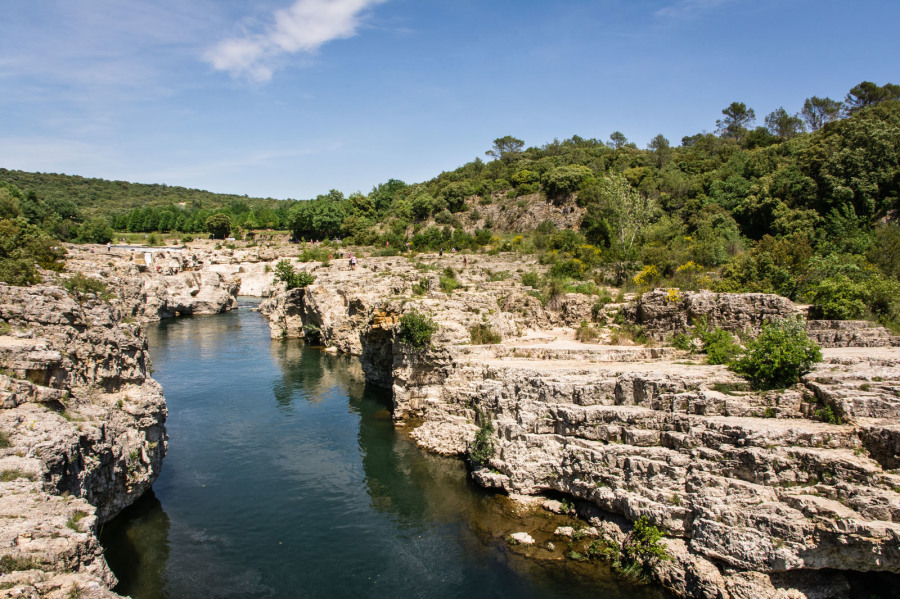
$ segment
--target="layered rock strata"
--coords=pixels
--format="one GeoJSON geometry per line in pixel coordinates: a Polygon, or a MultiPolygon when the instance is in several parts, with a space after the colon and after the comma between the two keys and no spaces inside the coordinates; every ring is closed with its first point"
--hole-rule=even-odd
{"type": "MultiPolygon", "coordinates": [[[[494,456],[472,475],[482,485],[521,495],[561,494],[581,503],[593,524],[609,538],[621,542],[640,516],[668,532],[664,542],[673,560],[655,563],[653,577],[680,596],[726,599],[758,597],[821,597],[846,595],[851,585],[844,572],[900,572],[900,432],[895,424],[900,412],[900,352],[890,348],[825,350],[826,359],[795,388],[774,392],[751,392],[745,381],[720,366],[705,365],[670,348],[578,344],[560,332],[598,314],[591,304],[571,295],[557,298],[555,307],[539,301],[514,278],[500,280],[470,267],[461,278],[466,289],[449,294],[437,291],[436,273],[398,263],[348,276],[317,267],[317,282],[306,290],[277,294],[260,308],[269,317],[273,336],[303,336],[360,356],[368,382],[393,389],[394,415],[399,424],[415,424],[412,434],[423,447],[443,454],[465,456],[481,425],[492,424],[494,456]],[[429,349],[414,349],[398,342],[396,331],[400,316],[412,309],[430,315],[440,327],[429,349]],[[493,346],[471,345],[470,328],[480,323],[499,333],[504,342],[493,346]]],[[[793,316],[803,310],[782,297],[761,295],[689,294],[674,297],[666,290],[645,295],[625,313],[653,337],[661,339],[690,326],[696,317],[730,330],[757,331],[766,318],[793,316]]],[[[611,315],[609,309],[600,310],[600,324],[611,315]]]]}
{"type": "Polygon", "coordinates": [[[158,475],[166,448],[165,421],[166,409],[160,386],[149,376],[149,356],[141,327],[124,316],[122,309],[104,300],[73,297],[58,286],[12,287],[0,284],[0,434],[0,567],[3,571],[1,596],[115,597],[109,590],[116,580],[106,565],[97,537],[98,527],[148,490],[158,475]]]}

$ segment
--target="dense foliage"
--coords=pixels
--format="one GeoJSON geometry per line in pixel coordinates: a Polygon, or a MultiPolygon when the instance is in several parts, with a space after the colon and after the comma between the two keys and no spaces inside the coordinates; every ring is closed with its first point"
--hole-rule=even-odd
{"type": "MultiPolygon", "coordinates": [[[[616,130],[607,141],[577,137],[533,147],[510,135],[495,139],[485,161],[480,158],[417,185],[391,179],[364,194],[332,190],[309,201],[279,201],[219,195],[179,188],[0,170],[0,219],[36,227],[53,239],[104,242],[116,231],[206,233],[227,220],[229,232],[238,238],[252,229],[288,228],[295,240],[334,240],[378,247],[380,253],[445,249],[534,252],[549,269],[549,276],[531,282],[545,303],[574,288],[590,292],[589,284],[611,283],[642,290],[663,284],[678,288],[770,292],[815,304],[814,311],[824,318],[873,318],[900,329],[900,85],[864,82],[852,88],[843,101],[813,96],[795,114],[781,107],[762,118],[765,126],[755,126],[755,110],[737,100],[723,109],[714,132],[685,136],[677,147],[660,133],[642,150],[616,130]],[[578,228],[558,230],[550,220],[518,236],[505,236],[494,221],[498,210],[515,218],[529,210],[539,214],[541,202],[583,215],[578,228]]],[[[454,276],[441,276],[441,287],[452,291],[454,276]]],[[[3,275],[25,281],[31,275],[3,275]]]]}
{"type": "Polygon", "coordinates": [[[275,267],[275,276],[273,282],[275,284],[281,282],[285,283],[287,290],[309,287],[315,280],[315,276],[308,272],[304,271],[297,272],[293,267],[288,260],[280,260],[275,267]]]}
{"type": "Polygon", "coordinates": [[[747,377],[757,388],[768,389],[789,387],[797,383],[802,375],[810,371],[814,363],[822,360],[822,355],[819,347],[809,339],[804,322],[797,319],[781,319],[765,323],[759,336],[746,344],[746,353],[730,365],[733,370],[747,377]]]}
{"type": "Polygon", "coordinates": [[[411,311],[401,316],[399,320],[398,337],[399,341],[417,349],[423,349],[429,347],[433,335],[437,329],[436,323],[430,318],[415,311],[411,311]]]}

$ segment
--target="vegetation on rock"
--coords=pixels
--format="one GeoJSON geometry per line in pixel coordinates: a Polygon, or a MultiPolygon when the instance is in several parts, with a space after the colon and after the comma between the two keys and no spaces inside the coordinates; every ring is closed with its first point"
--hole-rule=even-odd
{"type": "Polygon", "coordinates": [[[757,388],[768,389],[789,387],[797,383],[802,375],[810,371],[815,363],[822,360],[822,355],[819,347],[809,339],[804,323],[798,319],[787,318],[769,321],[763,324],[760,335],[746,343],[746,352],[729,366],[732,370],[747,377],[757,388]]]}
{"type": "Polygon", "coordinates": [[[284,282],[287,290],[307,287],[315,281],[315,276],[308,272],[304,271],[297,272],[288,260],[280,260],[275,267],[275,277],[272,283],[284,282]]]}
{"type": "Polygon", "coordinates": [[[398,336],[398,340],[416,349],[423,349],[429,346],[433,335],[437,329],[436,323],[430,318],[415,311],[411,311],[401,316],[399,320],[398,336]]]}

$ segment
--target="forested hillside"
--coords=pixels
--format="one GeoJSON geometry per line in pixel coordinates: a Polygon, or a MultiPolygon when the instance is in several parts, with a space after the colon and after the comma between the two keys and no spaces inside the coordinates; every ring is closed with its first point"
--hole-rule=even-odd
{"type": "Polygon", "coordinates": [[[758,127],[754,111],[739,101],[725,107],[714,132],[684,137],[678,146],[659,134],[642,150],[617,131],[606,141],[576,137],[529,148],[512,135],[495,140],[487,155],[421,184],[408,184],[391,178],[367,194],[332,191],[307,202],[280,202],[223,196],[190,190],[1,171],[0,204],[9,223],[36,227],[58,238],[98,241],[109,236],[109,228],[132,231],[214,231],[220,236],[239,229],[290,228],[295,239],[333,239],[394,252],[410,243],[415,250],[455,247],[472,250],[537,252],[553,275],[537,284],[558,289],[573,280],[648,288],[656,284],[737,291],[766,291],[814,303],[822,316],[829,318],[873,317],[895,327],[900,316],[900,85],[864,82],[850,90],[843,102],[811,96],[796,114],[781,108],[766,116],[758,127]],[[579,217],[574,226],[560,230],[549,220],[518,236],[507,235],[486,213],[498,208],[523,214],[537,203],[561,207],[579,217]]]}

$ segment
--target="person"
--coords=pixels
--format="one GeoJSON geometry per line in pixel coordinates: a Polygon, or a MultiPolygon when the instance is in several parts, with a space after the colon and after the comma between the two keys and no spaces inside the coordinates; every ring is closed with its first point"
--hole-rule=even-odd
{"type": "Polygon", "coordinates": [[[107,245],[107,248],[108,252],[111,251],[111,242],[108,241],[106,245],[107,245]]]}
{"type": "Polygon", "coordinates": [[[443,253],[443,248],[441,247],[439,251],[439,257],[442,257],[443,253]]]}
{"type": "Polygon", "coordinates": [[[356,270],[357,261],[356,257],[351,255],[350,262],[351,266],[351,270],[356,270]]]}
{"type": "Polygon", "coordinates": [[[463,266],[466,267],[467,265],[467,258],[465,255],[463,261],[463,266]]]}

